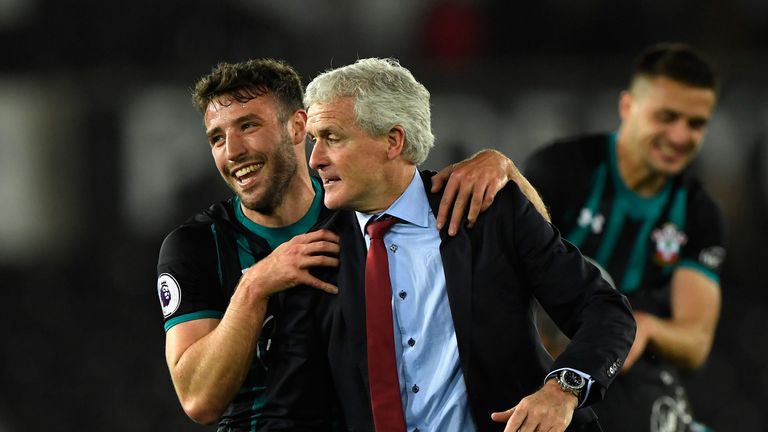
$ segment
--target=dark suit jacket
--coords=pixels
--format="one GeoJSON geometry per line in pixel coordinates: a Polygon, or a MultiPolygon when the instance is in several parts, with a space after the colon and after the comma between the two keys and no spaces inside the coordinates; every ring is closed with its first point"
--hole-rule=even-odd
{"type": "MultiPolygon", "coordinates": [[[[504,425],[490,421],[490,412],[507,410],[538,389],[549,371],[567,366],[590,374],[595,380],[587,405],[600,400],[628,352],[634,337],[635,325],[627,300],[600,277],[600,271],[584,260],[576,248],[561,239],[557,230],[543,219],[514,184],[510,183],[497,196],[493,205],[479,217],[474,229],[462,228],[455,238],[442,233],[441,254],[443,260],[448,296],[457,337],[460,360],[473,416],[479,431],[503,430],[504,425]],[[534,297],[573,341],[553,364],[539,340],[533,317],[534,297]]],[[[286,298],[285,316],[278,323],[275,348],[275,364],[270,372],[265,410],[266,430],[300,429],[301,422],[319,411],[332,412],[337,402],[343,414],[343,429],[351,431],[373,431],[368,387],[365,324],[364,273],[366,249],[354,212],[340,211],[325,226],[341,235],[341,263],[336,280],[331,272],[321,270],[318,274],[337,283],[341,293],[335,296],[301,288],[286,298]],[[326,385],[315,385],[319,374],[326,366],[332,371],[335,390],[326,385]],[[323,345],[327,346],[327,358],[318,352],[323,345]],[[286,376],[294,378],[290,384],[285,384],[286,376]]],[[[570,430],[599,430],[591,410],[581,408],[575,415],[570,430]]],[[[431,193],[428,200],[436,215],[440,196],[431,193]]],[[[428,192],[430,175],[422,174],[428,192]]]]}

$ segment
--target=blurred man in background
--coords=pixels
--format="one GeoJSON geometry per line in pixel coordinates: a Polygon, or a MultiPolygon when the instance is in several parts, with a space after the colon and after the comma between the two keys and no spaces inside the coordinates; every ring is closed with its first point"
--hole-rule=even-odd
{"type": "MultiPolygon", "coordinates": [[[[571,242],[602,266],[619,290],[630,298],[637,324],[637,336],[619,377],[613,385],[606,400],[594,407],[606,431],[646,432],[694,430],[689,404],[680,381],[680,371],[691,371],[703,365],[711,349],[721,306],[719,275],[725,254],[723,217],[718,206],[687,169],[700,148],[716,103],[717,77],[710,63],[692,48],[682,44],[659,44],[648,48],[636,58],[628,90],[621,93],[619,101],[620,124],[617,132],[577,137],[559,141],[536,152],[526,163],[525,174],[541,194],[552,215],[553,222],[571,242]]],[[[555,355],[561,348],[555,343],[550,348],[555,355]]],[[[557,336],[550,333],[547,338],[556,341],[557,336]]]]}

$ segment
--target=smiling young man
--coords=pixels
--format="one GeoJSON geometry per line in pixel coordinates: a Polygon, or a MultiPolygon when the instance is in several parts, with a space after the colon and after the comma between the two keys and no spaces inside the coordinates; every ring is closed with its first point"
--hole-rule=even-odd
{"type": "MultiPolygon", "coordinates": [[[[346,430],[367,431],[437,430],[441,431],[504,430],[600,430],[590,410],[575,410],[599,400],[629,349],[635,331],[627,301],[601,278],[598,270],[584,261],[578,251],[564,242],[515,185],[505,186],[472,228],[462,226],[453,238],[435,229],[440,196],[429,191],[430,173],[417,171],[433,146],[429,93],[409,72],[393,59],[366,59],[319,75],[308,85],[305,101],[308,112],[307,130],[315,143],[309,164],[319,172],[325,190],[324,204],[339,211],[326,226],[340,235],[340,264],[336,281],[340,296],[306,302],[325,307],[306,307],[307,314],[290,319],[297,326],[280,328],[286,334],[302,335],[303,344],[277,343],[278,367],[294,364],[292,381],[315,375],[306,366],[326,356],[312,348],[313,341],[327,339],[327,359],[332,370],[346,430]],[[531,314],[534,297],[544,304],[574,341],[553,366],[538,340],[531,314]],[[365,234],[386,215],[396,222],[383,237],[388,266],[381,265],[367,250],[373,234],[365,234]],[[375,267],[387,273],[392,285],[378,285],[380,279],[368,273],[375,267]]],[[[284,428],[292,431],[321,396],[293,395],[289,400],[277,382],[266,403],[274,411],[285,412],[297,422],[284,428]]]]}
{"type": "MultiPolygon", "coordinates": [[[[189,219],[165,238],[159,254],[157,288],[166,330],[166,360],[180,403],[189,417],[202,424],[218,423],[219,431],[251,431],[260,426],[269,365],[269,350],[275,321],[281,317],[282,291],[295,286],[304,286],[335,294],[337,288],[309,272],[338,266],[338,235],[326,230],[314,230],[333,213],[323,206],[320,179],[309,175],[305,152],[306,118],[300,77],[289,65],[275,60],[261,59],[237,63],[221,63],[196,84],[192,101],[202,116],[214,164],[234,195],[189,219]]],[[[529,186],[511,162],[496,152],[486,152],[444,170],[434,186],[446,188],[446,198],[441,204],[441,219],[452,232],[462,220],[467,206],[470,223],[509,178],[529,186]]],[[[317,376],[314,384],[331,388],[330,377],[317,376]]],[[[327,417],[325,413],[312,420],[318,428],[327,417]]]]}
{"type": "Polygon", "coordinates": [[[619,101],[620,126],[616,133],[584,136],[563,140],[538,151],[527,161],[525,173],[540,192],[552,214],[553,221],[566,237],[605,269],[632,304],[637,325],[637,336],[627,359],[606,400],[594,407],[606,430],[647,432],[651,430],[688,430],[693,424],[689,405],[679,378],[679,370],[695,370],[706,360],[712,345],[720,308],[719,272],[725,255],[723,218],[717,205],[687,169],[700,149],[716,103],[717,79],[712,67],[700,54],[684,44],[660,44],[648,48],[636,59],[629,88],[621,94],[619,101]]]}
{"type": "Polygon", "coordinates": [[[310,275],[308,267],[337,266],[338,238],[328,231],[309,232],[312,226],[329,214],[322,204],[319,181],[309,178],[304,150],[306,114],[302,106],[303,91],[298,75],[287,65],[273,60],[254,60],[236,64],[221,64],[196,84],[193,101],[202,115],[214,162],[222,177],[235,194],[233,198],[216,204],[192,218],[168,235],[162,245],[158,265],[158,281],[166,333],[166,358],[173,382],[184,411],[195,421],[208,424],[218,421],[220,430],[251,430],[255,425],[261,408],[270,323],[277,312],[277,302],[269,302],[270,294],[298,285],[305,285],[335,293],[335,287],[310,275]]]}

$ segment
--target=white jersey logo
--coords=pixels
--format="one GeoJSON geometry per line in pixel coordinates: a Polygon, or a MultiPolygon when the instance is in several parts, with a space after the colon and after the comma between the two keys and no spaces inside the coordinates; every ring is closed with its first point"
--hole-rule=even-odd
{"type": "Polygon", "coordinates": [[[181,296],[180,288],[178,282],[169,273],[163,273],[158,278],[157,286],[159,298],[161,303],[163,315],[167,317],[176,312],[180,304],[181,296]]]}
{"type": "Polygon", "coordinates": [[[719,246],[711,246],[713,247],[706,248],[701,251],[699,255],[699,261],[706,266],[713,270],[718,270],[722,263],[725,258],[726,252],[724,248],[719,246]]]}
{"type": "Polygon", "coordinates": [[[594,213],[588,208],[582,208],[577,222],[580,227],[589,227],[592,233],[597,235],[601,233],[603,229],[605,222],[605,218],[602,214],[598,213],[594,213]]]}

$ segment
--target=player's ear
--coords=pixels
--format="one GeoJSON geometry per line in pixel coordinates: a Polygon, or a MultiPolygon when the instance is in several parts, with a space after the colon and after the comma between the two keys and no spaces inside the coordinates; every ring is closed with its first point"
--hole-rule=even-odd
{"type": "Polygon", "coordinates": [[[306,110],[300,109],[294,112],[290,117],[288,121],[288,131],[294,145],[304,143],[307,135],[306,129],[307,117],[306,110]]]}
{"type": "Polygon", "coordinates": [[[626,121],[629,117],[633,102],[634,102],[634,96],[631,91],[625,90],[620,93],[619,104],[618,109],[620,117],[622,121],[626,121]]]}

